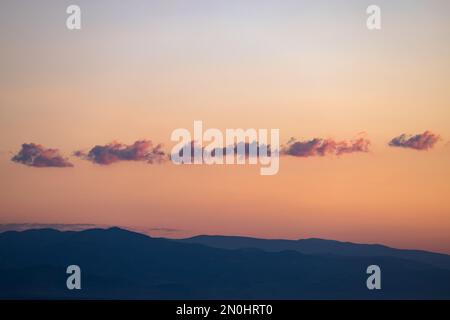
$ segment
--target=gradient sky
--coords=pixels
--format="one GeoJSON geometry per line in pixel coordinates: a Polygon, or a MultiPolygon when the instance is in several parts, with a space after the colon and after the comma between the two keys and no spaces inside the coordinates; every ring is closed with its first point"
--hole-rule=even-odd
{"type": "Polygon", "coordinates": [[[180,230],[174,236],[201,234],[226,234],[291,239],[315,237],[357,242],[380,243],[405,248],[425,249],[450,253],[450,58],[450,1],[369,1],[224,1],[15,1],[3,0],[0,5],[0,223],[77,223],[171,228],[180,230]],[[260,176],[258,166],[175,166],[170,163],[154,165],[138,162],[122,162],[107,167],[71,157],[74,168],[33,168],[9,161],[22,144],[32,142],[59,149],[66,156],[79,149],[85,150],[117,140],[129,144],[139,139],[150,139],[171,149],[170,133],[180,126],[192,130],[193,120],[203,120],[205,127],[224,128],[280,128],[282,144],[292,137],[300,139],[324,138],[349,139],[364,131],[372,143],[370,152],[335,156],[302,158],[282,157],[278,176],[260,176]],[[433,149],[426,151],[387,147],[389,140],[403,133],[418,134],[427,129],[443,137],[433,149]],[[65,28],[66,6],[77,3],[82,9],[82,31],[70,31],[65,28]],[[382,7],[382,31],[366,30],[366,8],[370,3],[382,7]]]}

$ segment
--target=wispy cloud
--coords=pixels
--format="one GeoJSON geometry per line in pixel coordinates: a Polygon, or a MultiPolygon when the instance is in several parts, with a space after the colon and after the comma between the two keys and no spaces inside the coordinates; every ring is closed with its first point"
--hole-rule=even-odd
{"type": "Polygon", "coordinates": [[[47,148],[41,145],[33,143],[26,144],[22,144],[21,150],[17,154],[13,156],[11,160],[15,162],[34,167],[71,167],[74,165],[68,161],[68,159],[59,154],[59,150],[55,149],[47,148]]]}
{"type": "Polygon", "coordinates": [[[81,151],[75,151],[73,155],[101,165],[109,165],[116,162],[125,161],[145,161],[149,163],[159,163],[165,161],[167,158],[166,154],[162,149],[162,145],[160,144],[154,146],[151,140],[139,140],[130,145],[123,144],[118,142],[113,142],[106,145],[98,145],[92,148],[88,153],[81,151]]]}
{"type": "Polygon", "coordinates": [[[428,150],[434,147],[435,144],[441,139],[440,136],[429,131],[422,132],[424,133],[413,135],[402,134],[394,138],[389,142],[389,146],[393,147],[397,147],[408,148],[418,150],[428,150]]]}
{"type": "Polygon", "coordinates": [[[9,224],[0,224],[0,232],[11,231],[22,231],[34,229],[54,229],[62,231],[79,231],[96,228],[109,228],[105,225],[89,224],[50,224],[28,223],[11,223],[9,224]]]}
{"type": "Polygon", "coordinates": [[[288,155],[298,157],[327,156],[325,155],[340,155],[358,152],[368,152],[371,141],[363,137],[359,137],[349,141],[344,140],[340,142],[330,138],[324,139],[320,138],[316,138],[309,140],[301,141],[294,138],[291,138],[288,142],[282,149],[281,155],[288,155]]]}
{"type": "Polygon", "coordinates": [[[179,234],[184,232],[184,230],[174,228],[160,227],[146,227],[128,226],[124,226],[125,229],[136,232],[145,234],[149,236],[174,236],[179,235],[179,234]]]}
{"type": "MultiPolygon", "coordinates": [[[[113,227],[113,225],[97,224],[85,224],[81,223],[77,224],[48,223],[47,223],[8,223],[4,224],[0,224],[0,233],[8,231],[23,231],[37,229],[53,229],[61,231],[80,231],[92,229],[107,229],[113,227]]],[[[174,236],[184,231],[182,230],[173,228],[161,227],[123,226],[117,226],[127,230],[145,234],[149,236],[174,236]]]]}

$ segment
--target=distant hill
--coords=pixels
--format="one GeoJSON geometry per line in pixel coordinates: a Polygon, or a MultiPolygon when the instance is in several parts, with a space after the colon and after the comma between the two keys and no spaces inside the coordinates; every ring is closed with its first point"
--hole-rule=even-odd
{"type": "Polygon", "coordinates": [[[292,250],[307,254],[320,254],[344,256],[361,257],[379,256],[394,257],[416,261],[430,264],[441,268],[450,269],[450,255],[430,252],[419,250],[413,250],[397,249],[378,244],[360,244],[348,242],[343,242],[313,238],[296,240],[261,239],[257,238],[232,236],[213,236],[204,235],[180,240],[180,242],[201,244],[216,248],[229,249],[235,249],[254,248],[270,252],[278,252],[286,250],[292,250]]]}
{"type": "Polygon", "coordinates": [[[268,252],[256,249],[242,249],[232,250],[209,247],[204,245],[151,237],[117,228],[63,232],[47,229],[0,233],[0,299],[230,299],[450,299],[450,271],[419,262],[387,256],[346,256],[311,254],[304,254],[294,251],[268,252]],[[382,270],[382,291],[369,291],[366,287],[366,267],[372,264],[378,264],[382,270]],[[66,267],[72,264],[80,265],[82,272],[82,290],[69,291],[66,287],[66,267]]]}

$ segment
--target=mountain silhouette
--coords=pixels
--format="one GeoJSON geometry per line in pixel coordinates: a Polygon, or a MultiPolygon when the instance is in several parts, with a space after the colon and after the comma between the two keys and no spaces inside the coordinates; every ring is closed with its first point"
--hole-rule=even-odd
{"type": "Polygon", "coordinates": [[[193,243],[206,245],[212,247],[226,249],[240,249],[251,248],[260,249],[269,252],[278,252],[288,250],[292,250],[307,254],[325,254],[343,256],[361,257],[380,256],[395,257],[430,264],[441,268],[450,269],[450,255],[442,254],[419,250],[413,250],[397,249],[378,244],[362,244],[314,238],[294,240],[265,239],[235,236],[214,236],[202,235],[189,238],[178,240],[185,243],[193,243]]]}
{"type": "Polygon", "coordinates": [[[13,231],[0,233],[0,299],[7,299],[450,299],[450,271],[430,264],[389,256],[343,256],[324,254],[304,254],[294,250],[271,252],[258,249],[221,249],[194,243],[151,237],[117,228],[62,232],[50,229],[31,230],[19,232],[13,231]],[[379,265],[382,271],[382,290],[368,290],[366,286],[366,268],[373,264],[379,265]],[[67,290],[66,285],[66,268],[70,265],[78,265],[81,269],[81,290],[67,290]]]}

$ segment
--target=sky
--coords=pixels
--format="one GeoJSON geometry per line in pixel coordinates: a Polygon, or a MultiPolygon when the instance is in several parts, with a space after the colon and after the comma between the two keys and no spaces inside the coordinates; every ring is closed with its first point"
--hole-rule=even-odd
{"type": "Polygon", "coordinates": [[[134,1],[3,1],[0,5],[0,223],[87,224],[132,226],[157,232],[158,228],[172,230],[171,237],[181,237],[200,234],[219,234],[292,239],[314,237],[365,243],[381,243],[395,247],[421,249],[450,253],[450,90],[450,40],[449,2],[444,0],[412,1],[299,1],[250,0],[134,1]],[[141,161],[120,161],[102,166],[89,152],[95,146],[105,146],[114,141],[129,145],[140,140],[150,140],[168,150],[175,144],[169,137],[177,127],[192,130],[194,120],[201,120],[206,128],[280,128],[280,143],[286,145],[291,137],[300,143],[314,139],[331,142],[348,141],[362,136],[370,142],[368,151],[301,155],[292,148],[282,155],[278,175],[260,176],[258,166],[206,166],[173,165],[170,161],[151,164],[141,161]],[[72,166],[32,166],[20,161],[11,161],[25,142],[57,150],[72,166]],[[65,26],[67,6],[75,3],[81,7],[82,30],[69,31],[65,26]],[[381,7],[382,30],[371,31],[366,28],[366,9],[372,3],[381,7]],[[437,139],[422,149],[406,136],[388,144],[401,134],[420,135],[427,131],[437,139]],[[83,151],[83,157],[71,156],[77,150],[83,151]]]}

